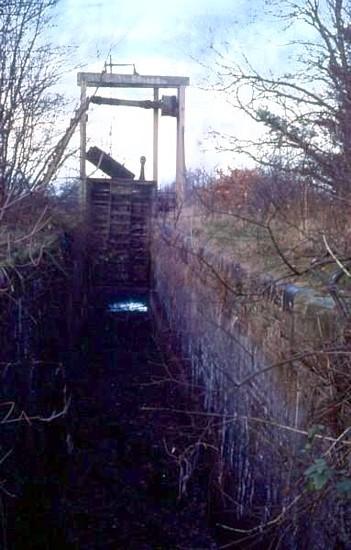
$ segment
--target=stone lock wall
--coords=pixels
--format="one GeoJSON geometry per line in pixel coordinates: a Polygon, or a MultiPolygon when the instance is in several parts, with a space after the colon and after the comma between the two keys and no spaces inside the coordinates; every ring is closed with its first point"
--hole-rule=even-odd
{"type": "MultiPolygon", "coordinates": [[[[218,428],[221,456],[230,472],[230,488],[233,506],[232,521],[254,526],[270,521],[300,494],[304,465],[299,466],[299,461],[307,440],[304,433],[315,421],[316,404],[325,398],[325,390],[313,368],[301,356],[328,340],[342,337],[343,326],[337,317],[333,301],[314,292],[287,285],[276,285],[267,277],[248,275],[238,263],[228,262],[208,251],[191,246],[185,237],[164,225],[156,230],[153,246],[153,268],[155,289],[164,308],[167,320],[180,347],[182,356],[190,361],[192,380],[205,387],[204,409],[209,412],[220,412],[223,418],[218,428]],[[292,355],[296,361],[285,362],[292,355]]],[[[317,517],[309,517],[308,548],[333,548],[336,525],[320,528],[323,515],[337,517],[338,512],[330,508],[333,504],[322,505],[317,517]]],[[[286,536],[284,548],[302,548],[301,539],[306,540],[305,515],[295,515],[286,536]]]]}

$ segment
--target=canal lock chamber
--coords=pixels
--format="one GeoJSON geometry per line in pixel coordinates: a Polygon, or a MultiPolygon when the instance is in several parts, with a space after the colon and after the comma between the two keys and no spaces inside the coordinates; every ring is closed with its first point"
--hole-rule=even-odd
{"type": "Polygon", "coordinates": [[[206,504],[207,493],[201,479],[188,480],[181,490],[179,484],[180,460],[177,453],[189,443],[187,430],[190,423],[185,413],[171,411],[187,408],[187,398],[166,379],[165,352],[160,343],[150,305],[150,295],[91,287],[86,276],[90,271],[85,263],[67,254],[60,266],[49,260],[29,274],[26,285],[14,283],[14,294],[3,297],[2,350],[2,379],[1,394],[2,416],[2,442],[1,547],[5,549],[43,548],[131,548],[216,547],[207,519],[206,504]]]}
{"type": "MultiPolygon", "coordinates": [[[[8,549],[35,548],[112,548],[212,548],[233,544],[244,548],[254,542],[258,548],[268,548],[280,541],[288,548],[347,548],[347,512],[338,543],[334,527],[324,520],[330,512],[326,504],[320,518],[296,517],[281,528],[261,533],[256,529],[292,497],[284,491],[287,471],[286,448],[301,446],[301,440],[266,426],[250,430],[245,415],[260,418],[267,399],[287,425],[291,420],[285,390],[290,387],[279,385],[274,377],[237,394],[232,392],[233,363],[243,380],[264,358],[264,354],[228,316],[216,296],[217,289],[204,273],[200,274],[187,250],[178,250],[169,262],[169,251],[164,240],[158,247],[157,261],[154,265],[154,283],[152,292],[119,291],[112,287],[93,286],[89,279],[90,263],[72,252],[64,254],[60,268],[48,258],[40,269],[32,269],[25,286],[14,278],[13,294],[2,298],[2,429],[2,547],[8,549]],[[246,541],[246,530],[255,534],[246,541]]],[[[345,512],[341,504],[337,514],[345,512]]]]}

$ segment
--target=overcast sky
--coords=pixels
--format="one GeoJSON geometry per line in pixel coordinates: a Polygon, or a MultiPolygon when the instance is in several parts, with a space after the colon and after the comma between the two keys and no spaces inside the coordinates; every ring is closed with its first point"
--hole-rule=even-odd
{"type": "MultiPolygon", "coordinates": [[[[134,0],[61,0],[57,18],[56,39],[63,44],[77,45],[76,59],[82,66],[83,71],[100,71],[111,53],[114,63],[135,63],[139,74],[151,74],[189,76],[192,84],[187,91],[186,116],[186,167],[194,168],[203,166],[210,169],[216,166],[233,166],[241,161],[230,154],[218,154],[207,137],[210,129],[230,134],[255,132],[254,127],[237,111],[229,107],[221,94],[202,89],[211,81],[216,68],[215,57],[210,46],[215,43],[230,58],[239,59],[244,51],[258,67],[278,67],[281,63],[281,37],[277,32],[277,27],[270,17],[264,17],[262,11],[264,0],[134,0]]],[[[152,113],[134,109],[94,106],[89,113],[89,124],[88,133],[91,144],[101,146],[134,171],[138,171],[138,158],[145,154],[150,161],[147,165],[147,176],[151,178],[152,113]]],[[[160,139],[160,177],[162,181],[170,181],[174,174],[175,120],[162,117],[160,139]]],[[[66,81],[71,95],[79,94],[73,73],[66,81]]],[[[127,97],[126,92],[120,90],[117,97],[127,97]]],[[[146,89],[141,95],[147,99],[149,93],[146,89]]]]}

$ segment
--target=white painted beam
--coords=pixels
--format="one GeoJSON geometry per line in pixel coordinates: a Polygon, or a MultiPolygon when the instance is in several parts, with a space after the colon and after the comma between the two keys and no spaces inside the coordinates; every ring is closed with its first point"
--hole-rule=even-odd
{"type": "MultiPolygon", "coordinates": [[[[153,179],[157,184],[158,180],[158,152],[159,146],[158,148],[159,125],[159,112],[158,108],[155,108],[153,114],[153,179]]],[[[158,103],[159,99],[159,89],[154,87],[154,102],[158,103]]]]}
{"type": "MultiPolygon", "coordinates": [[[[87,205],[87,197],[86,174],[86,155],[87,127],[87,112],[82,114],[80,121],[80,205],[84,213],[87,205]]],[[[81,84],[81,95],[80,99],[82,107],[86,102],[86,86],[83,81],[81,84]]]]}
{"type": "Polygon", "coordinates": [[[176,195],[178,204],[182,205],[184,201],[185,185],[185,145],[184,141],[185,137],[185,86],[180,86],[178,90],[178,102],[179,110],[177,120],[177,132],[176,155],[176,195]]]}
{"type": "Polygon", "coordinates": [[[189,85],[189,77],[162,76],[144,75],[139,75],[129,74],[131,75],[108,73],[96,73],[80,72],[77,76],[78,85],[85,83],[86,87],[121,87],[156,88],[176,88],[189,85]]]}

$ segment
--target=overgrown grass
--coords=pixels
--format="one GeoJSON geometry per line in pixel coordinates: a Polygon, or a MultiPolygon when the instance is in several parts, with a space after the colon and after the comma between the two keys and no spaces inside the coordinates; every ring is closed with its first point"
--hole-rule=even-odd
{"type": "MultiPolygon", "coordinates": [[[[271,206],[264,211],[260,209],[255,210],[250,203],[238,206],[230,201],[230,197],[219,197],[213,192],[206,191],[198,196],[192,205],[184,208],[180,218],[181,226],[186,233],[190,232],[193,238],[210,249],[239,262],[249,271],[271,273],[274,278],[281,278],[303,285],[311,285],[321,290],[330,284],[333,275],[351,260],[350,233],[348,229],[349,202],[328,197],[312,196],[308,205],[302,205],[299,197],[277,205],[277,197],[273,197],[271,206]]],[[[350,278],[345,270],[344,276],[340,278],[340,288],[346,290],[350,288],[350,278]]]]}
{"type": "Polygon", "coordinates": [[[0,267],[2,271],[15,268],[19,268],[28,264],[39,265],[43,252],[53,248],[65,232],[70,232],[81,223],[77,205],[73,208],[71,199],[60,199],[54,195],[39,193],[33,193],[22,198],[9,207],[0,211],[0,267]]]}

